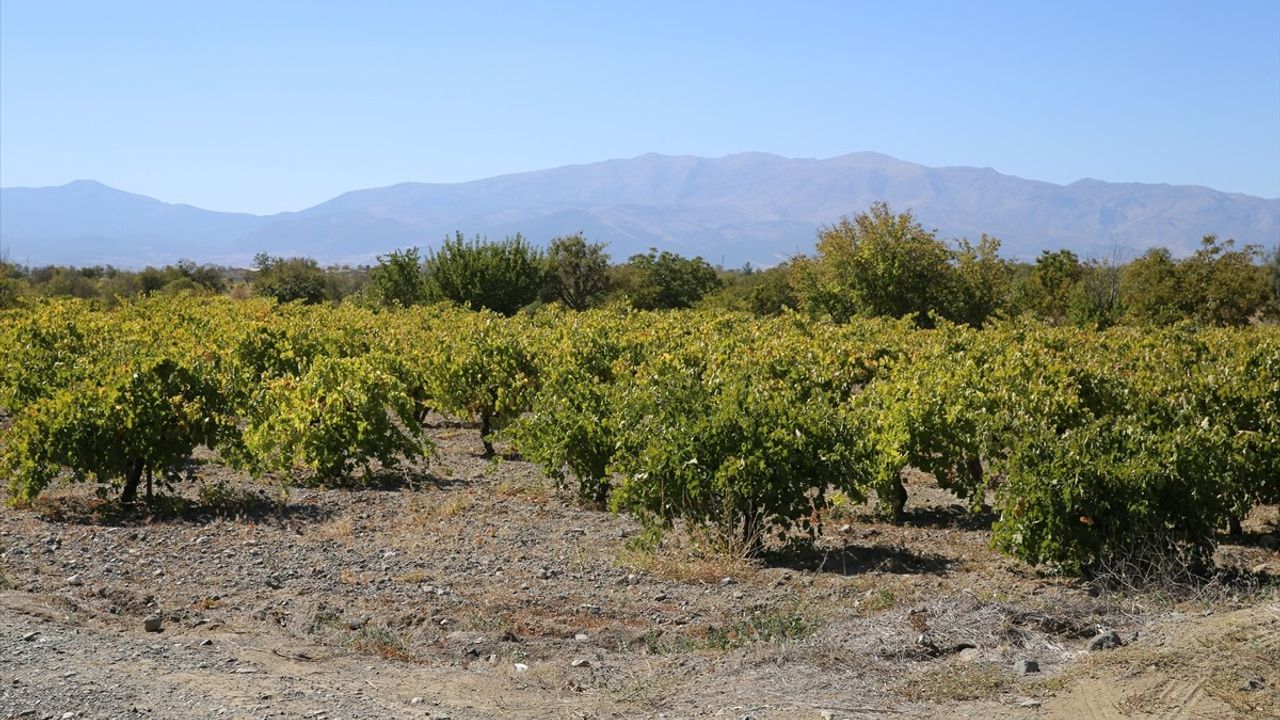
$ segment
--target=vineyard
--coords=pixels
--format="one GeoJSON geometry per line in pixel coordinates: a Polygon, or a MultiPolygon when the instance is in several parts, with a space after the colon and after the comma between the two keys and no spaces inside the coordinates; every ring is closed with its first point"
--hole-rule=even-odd
{"type": "Polygon", "coordinates": [[[433,454],[421,421],[431,411],[474,425],[490,455],[498,443],[539,466],[566,494],[636,516],[649,527],[701,527],[752,552],[813,537],[835,504],[875,497],[889,521],[900,517],[906,498],[903,471],[922,470],[976,511],[993,512],[992,545],[1028,563],[1075,575],[1135,546],[1207,562],[1217,537],[1256,505],[1280,503],[1280,331],[1273,327],[1080,330],[1012,322],[978,330],[944,323],[927,330],[887,319],[835,324],[795,315],[764,319],[730,313],[542,310],[513,317],[435,306],[377,312],[349,305],[313,306],[180,297],[147,300],[104,311],[73,301],[37,301],[0,314],[0,406],[10,418],[0,442],[0,465],[11,503],[29,503],[56,480],[94,482],[128,504],[184,478],[199,481],[190,461],[197,448],[208,448],[229,466],[286,484],[359,484],[376,472],[433,454]]]}

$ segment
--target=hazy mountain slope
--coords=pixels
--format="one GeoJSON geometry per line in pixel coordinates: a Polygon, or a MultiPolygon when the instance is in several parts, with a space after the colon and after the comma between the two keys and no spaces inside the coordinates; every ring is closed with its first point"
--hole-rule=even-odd
{"type": "Polygon", "coordinates": [[[1152,245],[1166,245],[1179,254],[1191,251],[1205,232],[1270,246],[1280,242],[1280,199],[1269,200],[1197,187],[1081,181],[1064,186],[1012,177],[987,168],[931,168],[872,153],[858,153],[822,160],[785,158],[762,153],[747,153],[715,159],[653,155],[516,174],[457,184],[409,183],[350,192],[303,211],[266,217],[212,212],[165,203],[85,182],[54,188],[0,190],[0,234],[16,259],[127,263],[138,258],[186,257],[244,262],[258,251],[316,256],[323,260],[364,261],[396,247],[434,244],[455,230],[498,237],[520,231],[536,242],[581,230],[594,239],[608,241],[616,259],[653,247],[701,255],[714,262],[769,264],[812,248],[816,228],[884,199],[898,210],[912,208],[923,223],[949,237],[976,237],[984,232],[1001,237],[1007,254],[1027,258],[1046,248],[1068,247],[1084,255],[1137,252],[1152,245]]]}
{"type": "Polygon", "coordinates": [[[0,188],[0,238],[15,260],[39,263],[109,263],[127,265],[169,261],[181,256],[200,257],[210,251],[219,252],[264,220],[256,215],[209,211],[187,205],[165,203],[145,196],[120,191],[91,180],[79,180],[57,188],[0,188]]]}

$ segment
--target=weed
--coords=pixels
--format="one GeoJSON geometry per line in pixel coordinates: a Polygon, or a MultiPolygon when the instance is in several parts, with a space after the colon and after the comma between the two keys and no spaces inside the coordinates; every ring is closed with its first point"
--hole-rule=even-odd
{"type": "Polygon", "coordinates": [[[428,573],[422,570],[413,570],[396,577],[396,581],[408,584],[420,584],[428,581],[431,577],[428,573]]]}
{"type": "Polygon", "coordinates": [[[986,663],[967,664],[955,664],[930,669],[922,673],[912,674],[896,688],[898,694],[911,701],[932,703],[961,702],[990,699],[1009,691],[1015,684],[1014,677],[997,665],[986,663]]]}
{"type": "Polygon", "coordinates": [[[763,612],[721,628],[712,628],[707,632],[706,647],[717,650],[726,651],[761,642],[779,642],[802,639],[812,634],[816,629],[818,624],[812,614],[798,609],[763,612]]]}
{"type": "Polygon", "coordinates": [[[352,645],[357,651],[378,656],[387,659],[408,662],[414,659],[412,653],[408,650],[403,641],[396,633],[389,628],[382,626],[365,626],[354,639],[352,645]]]}
{"type": "Polygon", "coordinates": [[[864,610],[871,613],[887,610],[894,607],[898,601],[896,594],[890,588],[882,588],[877,591],[871,593],[868,599],[863,606],[864,610]]]}
{"type": "Polygon", "coordinates": [[[314,613],[311,620],[308,624],[305,631],[308,634],[317,634],[323,630],[338,629],[344,626],[338,614],[334,611],[324,609],[320,609],[314,613]]]}
{"type": "Polygon", "coordinates": [[[545,483],[513,480],[504,480],[496,487],[496,493],[499,497],[521,499],[540,504],[544,504],[551,499],[553,492],[545,483]]]}
{"type": "Polygon", "coordinates": [[[655,524],[644,528],[639,534],[629,537],[624,545],[626,552],[637,554],[653,553],[661,547],[663,539],[663,529],[655,524]]]}

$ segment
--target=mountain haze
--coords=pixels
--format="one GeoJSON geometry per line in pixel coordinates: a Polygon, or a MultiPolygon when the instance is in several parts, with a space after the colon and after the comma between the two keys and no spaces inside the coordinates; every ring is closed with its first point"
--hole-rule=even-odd
{"type": "Polygon", "coordinates": [[[1069,248],[1082,255],[1134,254],[1156,244],[1186,255],[1207,232],[1270,247],[1280,242],[1280,200],[1225,193],[1202,187],[1083,180],[1064,186],[1003,175],[989,168],[954,167],[932,168],[865,151],[828,159],[792,159],[761,153],[746,153],[714,159],[649,155],[450,184],[409,183],[349,192],[303,211],[266,216],[216,212],[166,203],[85,180],[54,188],[0,188],[0,240],[17,262],[134,265],[169,262],[179,257],[244,265],[257,252],[310,255],[324,261],[365,262],[386,251],[411,245],[432,246],[456,230],[499,237],[520,232],[540,245],[554,236],[582,231],[593,240],[607,241],[616,261],[654,246],[734,266],[747,262],[765,266],[812,249],[817,228],[884,199],[896,210],[912,209],[922,223],[948,237],[976,238],[983,232],[1002,238],[1005,255],[1030,259],[1042,249],[1069,248]]]}

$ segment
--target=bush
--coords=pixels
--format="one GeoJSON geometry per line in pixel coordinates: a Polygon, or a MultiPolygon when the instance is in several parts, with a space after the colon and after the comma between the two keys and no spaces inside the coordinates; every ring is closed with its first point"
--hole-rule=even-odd
{"type": "Polygon", "coordinates": [[[491,433],[502,428],[528,408],[535,381],[534,361],[521,339],[521,330],[491,313],[453,312],[447,322],[447,334],[436,347],[425,350],[430,395],[440,411],[479,422],[481,439],[486,456],[494,455],[491,433]]]}
{"type": "Polygon", "coordinates": [[[508,433],[524,457],[535,463],[563,489],[571,490],[581,501],[606,502],[610,486],[606,476],[617,442],[612,415],[613,390],[619,373],[628,373],[629,361],[635,361],[637,347],[643,343],[626,316],[594,311],[568,316],[559,313],[551,314],[537,352],[539,384],[531,400],[530,412],[518,420],[508,433]]]}
{"type": "Polygon", "coordinates": [[[120,485],[122,502],[133,502],[145,472],[148,497],[152,490],[153,473],[172,481],[184,470],[194,448],[200,445],[216,446],[231,426],[225,401],[207,375],[181,365],[171,359],[144,355],[120,364],[103,364],[95,369],[94,378],[80,381],[47,395],[24,407],[8,432],[0,464],[9,478],[10,498],[30,502],[64,467],[70,470],[73,481],[92,480],[120,485]]]}
{"type": "Polygon", "coordinates": [[[245,444],[254,472],[273,471],[287,472],[299,466],[310,468],[323,483],[347,478],[357,466],[369,471],[370,461],[376,459],[384,467],[395,467],[402,458],[411,460],[429,453],[430,448],[413,416],[413,406],[399,381],[376,362],[369,359],[318,357],[301,377],[286,375],[270,382],[265,391],[265,405],[269,410],[262,419],[245,430],[245,444]]]}
{"type": "Polygon", "coordinates": [[[610,468],[621,476],[610,503],[663,526],[682,520],[738,540],[749,550],[758,551],[769,534],[783,537],[795,526],[815,535],[832,489],[860,499],[863,482],[853,473],[865,464],[857,426],[840,393],[825,390],[828,378],[808,377],[809,347],[794,353],[794,337],[738,325],[733,333],[705,327],[687,342],[656,351],[618,388],[613,418],[619,442],[610,468]],[[750,345],[729,340],[740,333],[750,339],[750,345]]]}

